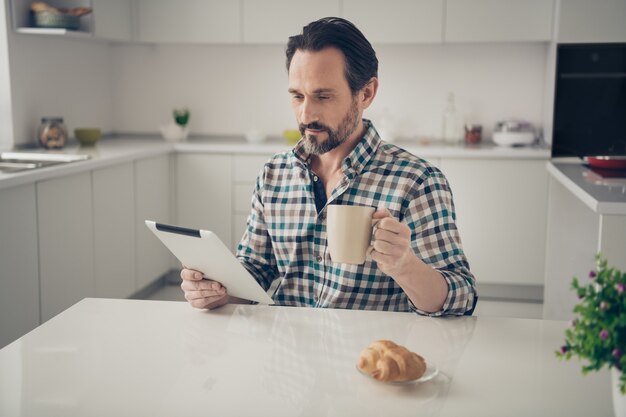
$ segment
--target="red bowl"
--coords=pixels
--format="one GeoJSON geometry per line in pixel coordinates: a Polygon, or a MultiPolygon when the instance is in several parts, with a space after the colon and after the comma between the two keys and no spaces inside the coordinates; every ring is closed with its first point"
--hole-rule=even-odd
{"type": "Polygon", "coordinates": [[[621,170],[626,169],[626,156],[587,156],[586,159],[589,166],[595,168],[612,169],[621,170]]]}

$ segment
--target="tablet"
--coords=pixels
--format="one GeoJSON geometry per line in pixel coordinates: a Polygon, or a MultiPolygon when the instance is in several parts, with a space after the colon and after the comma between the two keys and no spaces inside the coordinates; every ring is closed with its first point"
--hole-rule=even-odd
{"type": "Polygon", "coordinates": [[[146,225],[185,267],[202,272],[205,278],[219,282],[227,289],[229,295],[266,304],[274,304],[273,300],[254,278],[214,233],[210,231],[184,228],[176,226],[168,225],[146,220],[146,225]]]}

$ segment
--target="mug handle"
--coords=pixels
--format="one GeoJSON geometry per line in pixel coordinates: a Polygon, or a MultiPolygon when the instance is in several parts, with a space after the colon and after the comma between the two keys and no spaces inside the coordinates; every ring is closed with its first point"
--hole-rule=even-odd
{"type": "MultiPolygon", "coordinates": [[[[374,237],[375,227],[377,224],[381,219],[379,218],[377,219],[373,219],[371,220],[372,234],[372,238],[374,237]]],[[[372,251],[374,250],[373,245],[369,245],[366,251],[366,256],[370,256],[372,251]]]]}

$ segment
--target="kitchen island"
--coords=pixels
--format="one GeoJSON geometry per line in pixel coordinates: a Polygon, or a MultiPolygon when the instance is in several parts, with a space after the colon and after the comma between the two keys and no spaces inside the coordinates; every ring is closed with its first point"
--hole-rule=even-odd
{"type": "Polygon", "coordinates": [[[568,161],[560,162],[556,161],[547,163],[547,169],[550,175],[546,253],[544,305],[543,317],[549,319],[571,319],[573,307],[578,301],[570,286],[572,278],[586,279],[590,270],[595,270],[595,254],[602,253],[610,265],[626,272],[626,178],[603,177],[578,161],[568,161]]]}
{"type": "Polygon", "coordinates": [[[580,373],[580,363],[559,361],[554,354],[563,341],[566,322],[538,320],[463,317],[431,318],[405,313],[242,305],[228,305],[215,311],[196,310],[183,302],[94,299],[86,298],[0,351],[0,415],[7,417],[28,416],[104,416],[121,415],[144,416],[440,416],[612,416],[612,405],[609,373],[605,370],[585,376],[580,373]],[[424,356],[429,366],[438,368],[438,375],[426,382],[394,385],[377,382],[357,372],[356,363],[360,351],[377,339],[391,339],[424,356]]]}

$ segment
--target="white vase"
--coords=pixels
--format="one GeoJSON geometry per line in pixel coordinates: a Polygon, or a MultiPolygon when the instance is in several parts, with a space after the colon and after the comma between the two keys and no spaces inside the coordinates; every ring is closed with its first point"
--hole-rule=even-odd
{"type": "Polygon", "coordinates": [[[619,387],[619,381],[621,373],[615,368],[611,368],[612,381],[613,395],[613,403],[614,413],[615,417],[626,417],[626,395],[621,394],[619,387]]]}

